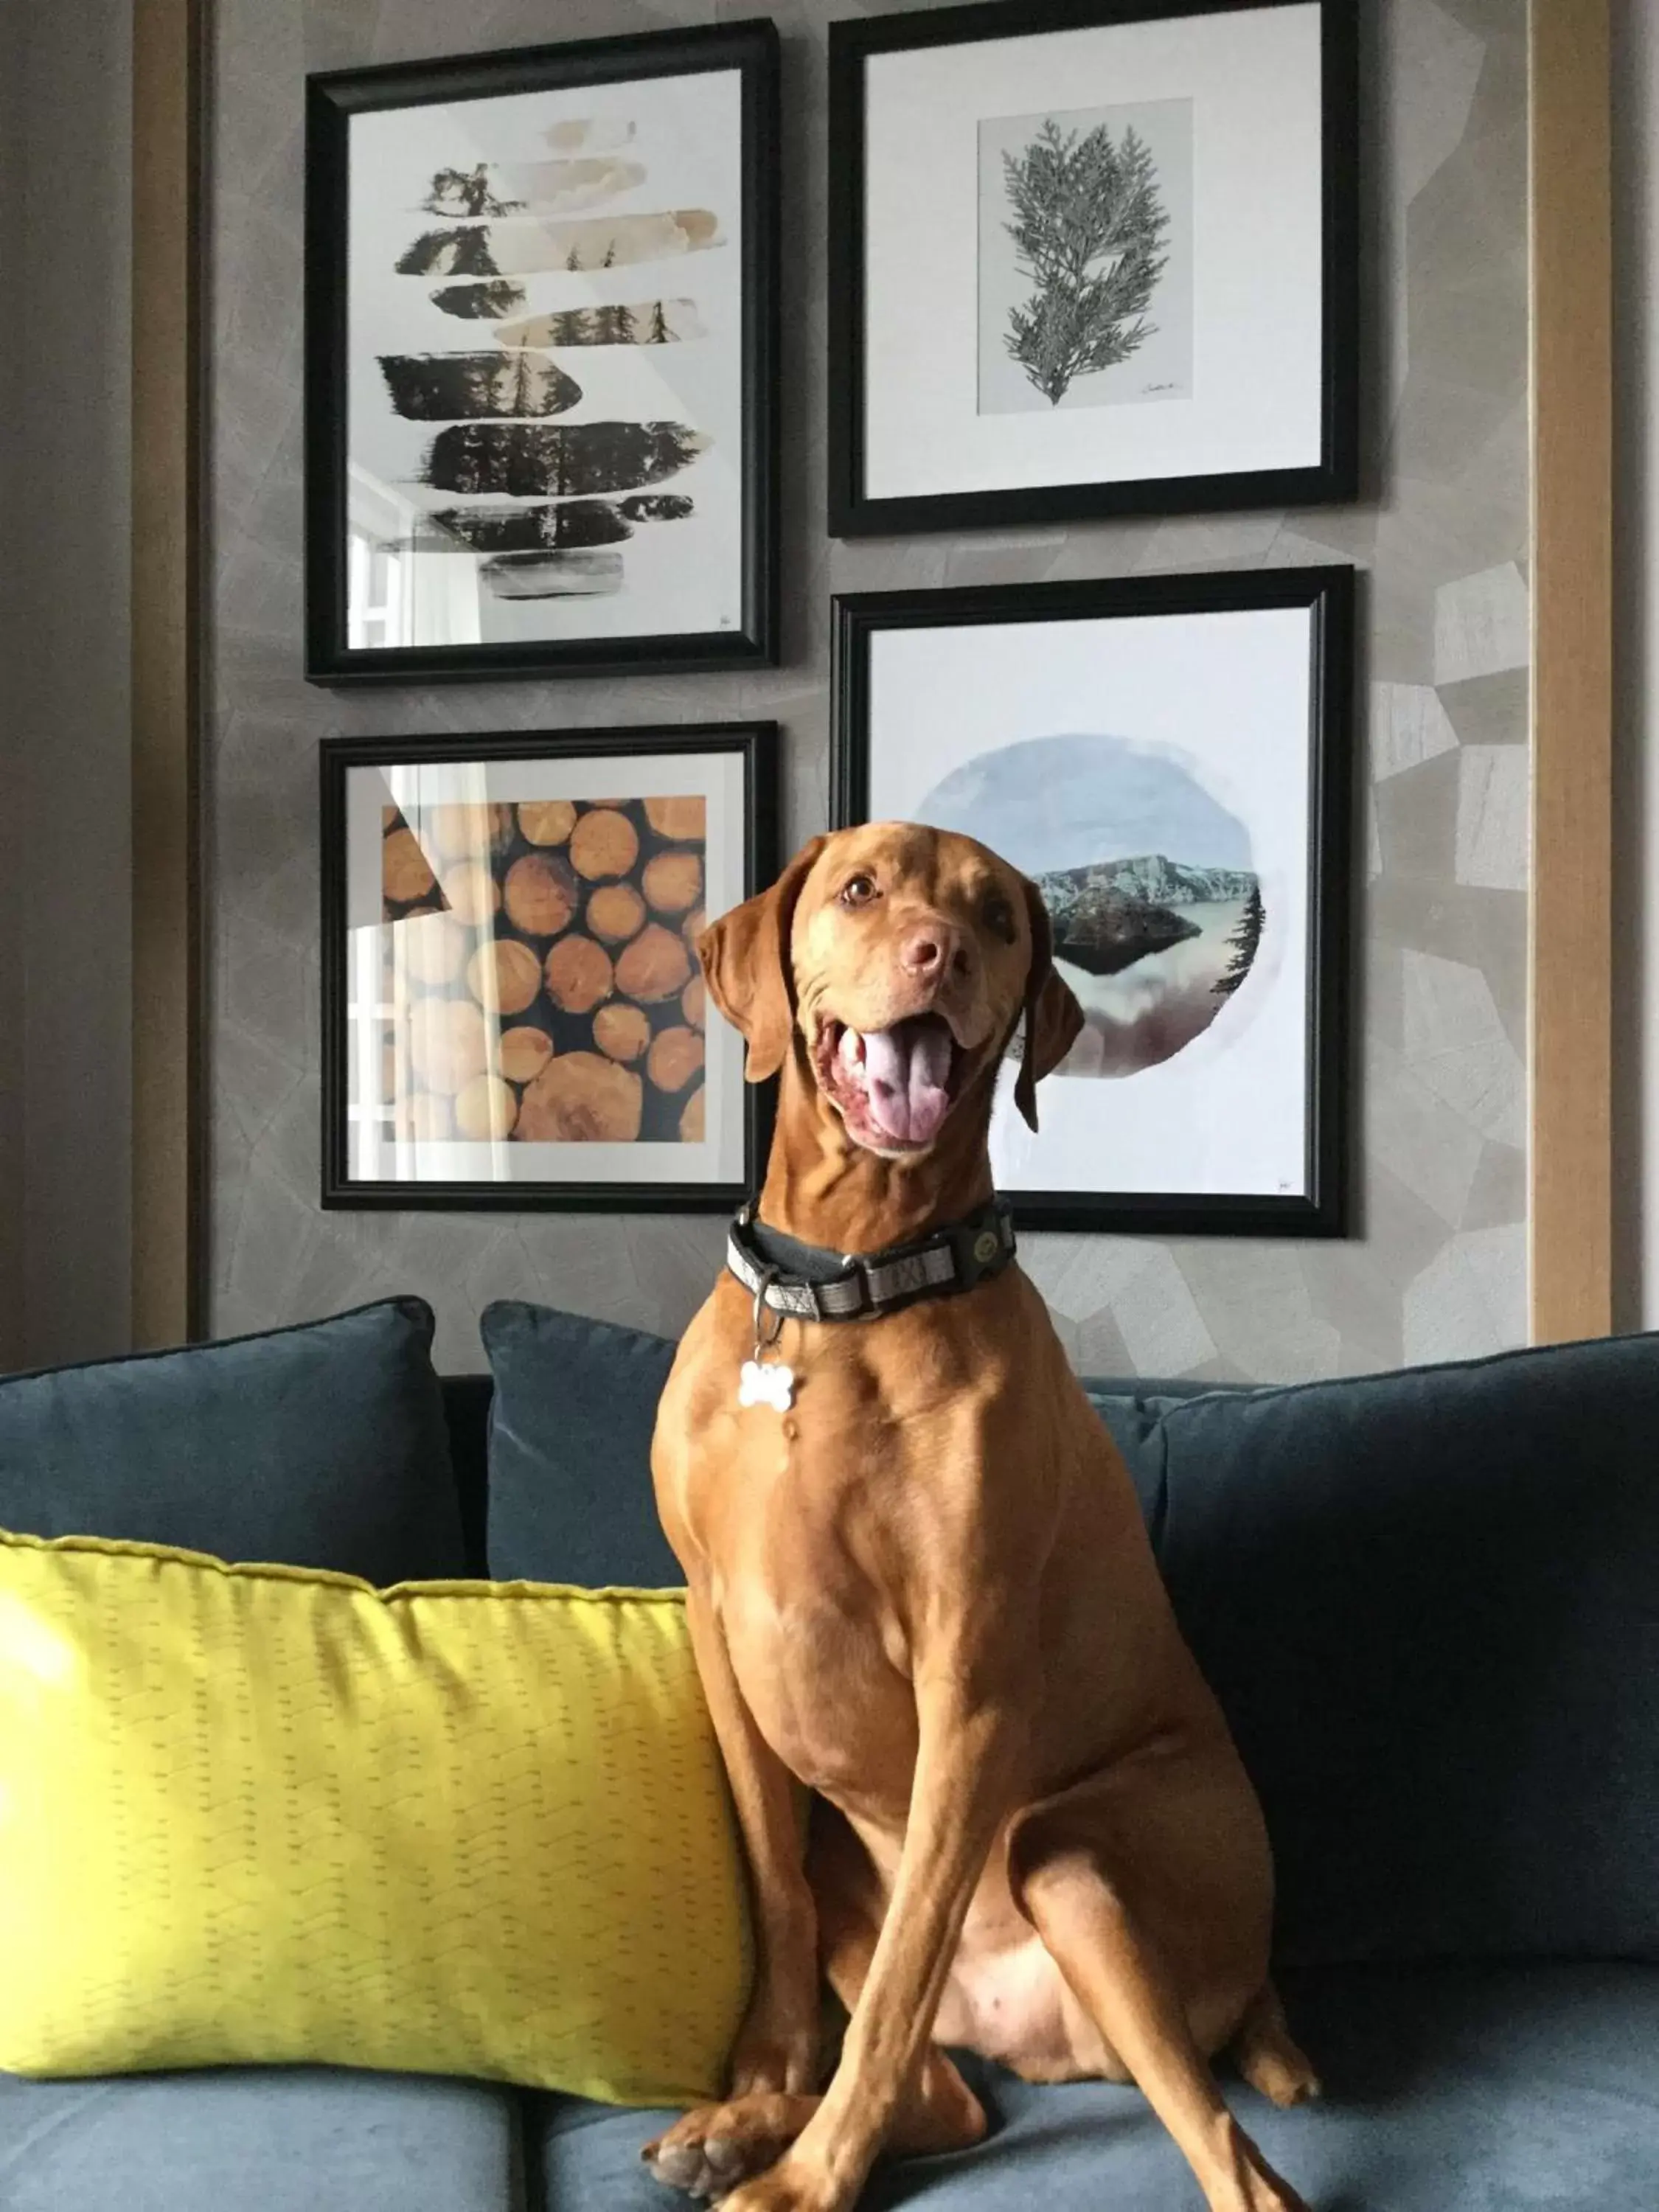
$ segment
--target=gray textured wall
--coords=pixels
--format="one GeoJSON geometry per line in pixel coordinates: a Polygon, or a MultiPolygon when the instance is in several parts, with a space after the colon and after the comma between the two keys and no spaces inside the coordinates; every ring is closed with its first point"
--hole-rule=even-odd
{"type": "Polygon", "coordinates": [[[301,681],[301,76],[307,70],[743,16],[752,6],[631,0],[483,0],[460,15],[442,0],[220,0],[215,138],[211,710],[211,1322],[221,1332],[279,1323],[403,1287],[422,1291],[440,1310],[441,1363],[478,1365],[476,1311],[491,1296],[528,1295],[666,1332],[681,1328],[713,1279],[721,1235],[714,1220],[323,1213],[318,1209],[315,740],[331,732],[423,732],[774,715],[783,724],[788,832],[802,838],[827,814],[828,615],[831,591],[1352,559],[1369,570],[1362,676],[1370,700],[1364,819],[1355,825],[1362,1180],[1358,1235],[1332,1245],[1045,1237],[1026,1249],[1073,1355],[1085,1368],[1277,1379],[1483,1352],[1524,1335],[1523,1081],[1527,833],[1525,0],[1370,0],[1364,36],[1369,502],[1354,508],[840,544],[825,538],[823,513],[825,22],[848,9],[797,0],[774,8],[785,39],[784,665],[751,676],[409,689],[331,696],[301,681]]]}
{"type": "Polygon", "coordinates": [[[126,0],[82,0],[62,9],[0,3],[0,276],[7,304],[0,343],[0,517],[7,538],[0,587],[0,1367],[43,1364],[125,1352],[130,1341],[130,772],[128,688],[131,9],[126,0]]]}

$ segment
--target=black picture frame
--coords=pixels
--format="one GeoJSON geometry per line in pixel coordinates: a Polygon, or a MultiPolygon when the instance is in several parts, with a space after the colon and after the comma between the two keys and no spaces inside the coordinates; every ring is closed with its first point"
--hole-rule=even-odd
{"type": "Polygon", "coordinates": [[[1357,0],[1312,0],[1321,9],[1322,140],[1321,459],[1308,466],[874,497],[865,492],[866,415],[866,64],[871,55],[1168,17],[1200,18],[1249,9],[1308,4],[1310,0],[994,0],[990,3],[834,22],[830,32],[829,271],[829,532],[835,538],[1066,524],[1099,519],[1341,503],[1359,495],[1358,84],[1357,0]]]}
{"type": "Polygon", "coordinates": [[[307,77],[305,306],[305,408],[306,679],[322,685],[726,670],[776,664],[778,629],[778,545],[779,40],[770,19],[315,74],[307,77]],[[732,629],[623,638],[354,648],[348,641],[346,558],[348,312],[347,220],[350,119],[375,110],[735,69],[742,74],[742,212],[743,614],[732,629]]]}
{"type": "MultiPolygon", "coordinates": [[[[321,1203],[325,1208],[415,1211],[729,1213],[755,1188],[770,1145],[776,1085],[742,1085],[744,1159],[742,1176],[722,1183],[381,1181],[355,1179],[349,1174],[347,925],[348,778],[353,769],[406,763],[574,759],[624,762],[647,754],[737,754],[744,761],[743,897],[750,896],[775,878],[780,866],[776,723],[760,721],[668,726],[644,726],[436,737],[336,737],[319,743],[321,866],[321,1203]]],[[[733,1048],[739,1079],[743,1056],[733,1048]]]]}
{"type": "Polygon", "coordinates": [[[1304,1192],[1291,1194],[1011,1192],[1018,1221],[1033,1230],[1335,1239],[1348,1234],[1351,1079],[1348,1033],[1352,852],[1356,569],[1337,563],[1318,567],[841,595],[833,605],[831,811],[838,829],[868,820],[871,642],[883,630],[1304,607],[1313,613],[1310,674],[1309,960],[1306,1053],[1309,1102],[1304,1192]]]}

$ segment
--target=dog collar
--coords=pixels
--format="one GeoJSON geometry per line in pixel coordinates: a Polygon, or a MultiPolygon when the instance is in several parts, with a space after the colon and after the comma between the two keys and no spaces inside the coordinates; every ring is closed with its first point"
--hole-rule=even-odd
{"type": "Polygon", "coordinates": [[[762,1308],[777,1316],[824,1322],[871,1318],[895,1311],[923,1299],[963,1294],[1000,1273],[1015,1256],[1016,1243],[1011,1208],[1005,1200],[995,1199],[973,1214],[915,1240],[867,1255],[843,1254],[786,1237],[757,1221],[753,1206],[744,1206],[729,1227],[726,1267],[756,1301],[757,1335],[762,1308]]]}

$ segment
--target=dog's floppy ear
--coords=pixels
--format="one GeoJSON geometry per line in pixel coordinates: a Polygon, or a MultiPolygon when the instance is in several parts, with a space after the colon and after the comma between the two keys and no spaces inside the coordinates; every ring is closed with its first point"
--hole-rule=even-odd
{"type": "Polygon", "coordinates": [[[794,1018],[794,994],[790,958],[790,939],[794,912],[803,886],[827,840],[820,836],[804,847],[770,888],[733,909],[709,927],[698,939],[697,951],[711,996],[719,1010],[747,1040],[746,1079],[753,1084],[776,1073],[788,1054],[794,1018]]]}
{"type": "Polygon", "coordinates": [[[1031,953],[1024,1005],[1022,1057],[1015,1088],[1015,1103],[1028,1126],[1034,1133],[1039,1127],[1035,1085],[1054,1069],[1064,1058],[1084,1025],[1084,1014],[1077,999],[1054,966],[1052,923],[1036,885],[1027,881],[1024,886],[1031,940],[1031,953]]]}

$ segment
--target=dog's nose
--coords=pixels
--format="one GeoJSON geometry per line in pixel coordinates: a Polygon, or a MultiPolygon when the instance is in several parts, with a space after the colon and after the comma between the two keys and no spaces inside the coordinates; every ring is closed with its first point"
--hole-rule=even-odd
{"type": "Polygon", "coordinates": [[[902,944],[899,953],[900,963],[906,972],[922,979],[934,979],[966,969],[968,957],[964,942],[957,932],[941,925],[931,924],[911,933],[902,944]]]}

